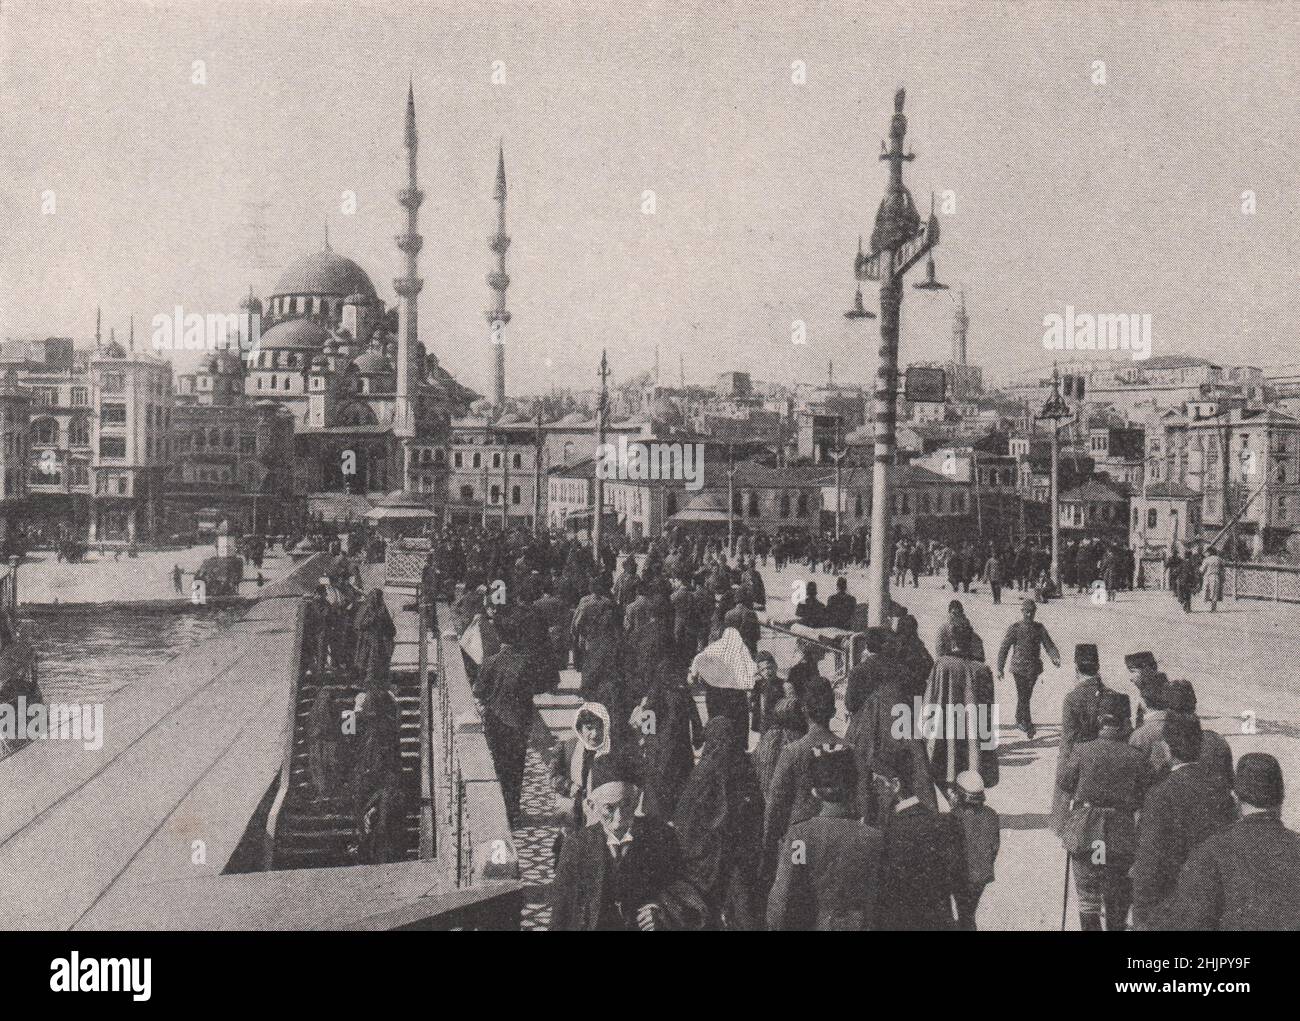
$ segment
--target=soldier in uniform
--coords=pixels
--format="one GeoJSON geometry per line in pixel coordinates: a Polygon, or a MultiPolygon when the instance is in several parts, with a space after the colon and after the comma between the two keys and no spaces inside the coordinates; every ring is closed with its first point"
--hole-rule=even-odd
{"type": "Polygon", "coordinates": [[[1032,599],[1023,599],[1022,604],[1022,620],[1010,625],[998,652],[997,675],[1000,681],[1003,677],[1007,658],[1010,651],[1011,669],[1017,689],[1016,723],[1030,740],[1036,732],[1031,717],[1030,702],[1033,689],[1044,668],[1039,650],[1045,650],[1057,668],[1061,665],[1059,652],[1043,624],[1035,620],[1037,603],[1032,599]]]}
{"type": "Polygon", "coordinates": [[[1096,737],[1073,746],[1069,762],[1059,778],[1059,785],[1072,799],[1060,833],[1075,872],[1081,930],[1100,931],[1103,927],[1103,912],[1107,931],[1125,931],[1132,895],[1129,871],[1135,859],[1137,838],[1135,818],[1150,778],[1150,767],[1141,751],[1128,744],[1129,702],[1126,695],[1107,690],[1100,698],[1100,729],[1096,737]]]}
{"type": "MultiPolygon", "coordinates": [[[[1078,643],[1075,648],[1076,684],[1063,699],[1061,733],[1057,767],[1057,778],[1051,814],[1052,829],[1060,835],[1070,795],[1062,787],[1061,778],[1070,763],[1072,753],[1076,745],[1095,739],[1100,731],[1099,712],[1103,696],[1109,693],[1119,695],[1106,686],[1100,677],[1099,654],[1096,644],[1078,643]]],[[[1127,696],[1120,696],[1128,706],[1127,696]]],[[[1126,731],[1128,715],[1127,709],[1125,715],[1126,731]]]]}

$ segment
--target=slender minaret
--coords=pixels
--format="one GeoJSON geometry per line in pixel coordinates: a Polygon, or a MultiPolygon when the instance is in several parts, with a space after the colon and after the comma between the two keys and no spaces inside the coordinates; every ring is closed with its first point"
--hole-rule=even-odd
{"type": "Polygon", "coordinates": [[[398,193],[398,201],[407,211],[406,233],[396,236],[397,247],[405,254],[405,275],[394,280],[394,287],[400,299],[397,360],[396,400],[394,414],[394,433],[400,437],[412,437],[415,432],[413,392],[420,378],[419,371],[412,364],[418,338],[418,296],[423,282],[418,276],[418,257],[423,241],[418,231],[418,210],[424,197],[417,185],[417,153],[418,145],[412,82],[408,87],[408,96],[405,119],[405,144],[408,162],[407,186],[398,193]]]}
{"type": "Polygon", "coordinates": [[[97,305],[96,314],[95,345],[97,354],[102,349],[102,340],[101,329],[102,321],[101,308],[97,305]]]}
{"type": "Polygon", "coordinates": [[[504,326],[510,321],[511,316],[506,306],[506,295],[510,280],[506,270],[506,254],[512,239],[506,234],[506,198],[507,190],[502,143],[499,147],[497,169],[493,197],[497,205],[497,230],[489,239],[489,247],[496,257],[495,269],[485,278],[495,294],[494,306],[484,313],[490,325],[490,338],[493,350],[493,403],[499,411],[505,404],[504,326]]]}
{"type": "Polygon", "coordinates": [[[963,366],[967,364],[967,342],[968,318],[964,304],[964,290],[959,295],[959,304],[954,316],[952,331],[951,359],[956,365],[963,366]]]}

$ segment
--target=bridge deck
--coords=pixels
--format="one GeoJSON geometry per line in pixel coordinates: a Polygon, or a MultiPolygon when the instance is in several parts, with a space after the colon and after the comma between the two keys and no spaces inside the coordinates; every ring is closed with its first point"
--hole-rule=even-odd
{"type": "Polygon", "coordinates": [[[264,599],[227,630],[120,689],[103,707],[103,746],[93,751],[74,741],[38,741],[0,762],[0,791],[5,791],[0,823],[0,929],[98,927],[107,917],[128,918],[138,890],[172,880],[214,877],[225,868],[280,768],[290,675],[295,665],[298,582],[289,580],[266,589],[264,599]]]}

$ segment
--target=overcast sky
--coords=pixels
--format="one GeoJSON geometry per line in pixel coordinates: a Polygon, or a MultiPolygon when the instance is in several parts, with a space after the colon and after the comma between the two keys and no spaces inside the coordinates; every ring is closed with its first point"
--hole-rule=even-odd
{"type": "MultiPolygon", "coordinates": [[[[359,261],[389,302],[402,260],[391,239],[401,230],[402,120],[408,73],[414,77],[421,141],[421,338],[466,384],[490,393],[487,272],[496,140],[504,136],[510,189],[508,392],[590,384],[603,345],[618,377],[649,368],[658,343],[667,382],[684,354],[688,381],[739,368],[767,380],[822,380],[833,358],[838,381],[871,378],[879,322],[847,322],[857,235],[869,233],[887,172],[877,158],[898,85],[907,85],[908,140],[918,157],[904,172],[919,206],[934,191],[955,193],[937,257],[940,278],[967,291],[971,358],[998,373],[1047,364],[1042,317],[1054,312],[1151,313],[1155,355],[1182,352],[1265,366],[1299,360],[1300,286],[1297,270],[1300,15],[1292,4],[1073,5],[881,4],[592,4],[602,10],[504,3],[51,3],[5,0],[0,21],[3,85],[0,113],[0,334],[93,336],[95,304],[121,333],[134,312],[139,340],[159,310],[230,311],[250,285],[266,297],[285,263],[320,246],[326,219],[333,248],[359,261]],[[248,247],[257,216],[266,224],[260,257],[248,247]],[[792,320],[807,322],[807,345],[791,343],[792,320]],[[357,193],[356,214],[340,211],[344,191],[357,193]],[[807,84],[791,82],[793,61],[805,62],[807,84]],[[1255,193],[1257,213],[1242,214],[1244,191],[1255,193]],[[192,84],[194,61],[203,61],[207,84],[192,84]],[[642,213],[644,191],[655,192],[655,213],[642,213]],[[41,212],[46,190],[56,195],[54,215],[41,212]]],[[[902,360],[945,358],[956,292],[906,292],[902,360]]]]}

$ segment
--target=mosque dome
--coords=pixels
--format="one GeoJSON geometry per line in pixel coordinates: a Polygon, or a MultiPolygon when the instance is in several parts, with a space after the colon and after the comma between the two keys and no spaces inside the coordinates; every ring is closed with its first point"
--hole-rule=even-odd
{"type": "Polygon", "coordinates": [[[288,295],[323,295],[354,298],[360,295],[370,302],[376,298],[376,291],[372,282],[364,270],[354,262],[328,248],[299,257],[281,275],[273,296],[288,295]]]}
{"type": "Polygon", "coordinates": [[[374,350],[369,350],[358,357],[351,363],[361,375],[381,375],[392,374],[395,370],[393,364],[385,356],[374,350]]]}
{"type": "Polygon", "coordinates": [[[680,426],[683,421],[682,415],[675,404],[665,396],[659,396],[653,401],[650,411],[650,417],[656,422],[672,426],[680,426]]]}
{"type": "Polygon", "coordinates": [[[260,350],[316,350],[322,348],[329,336],[328,331],[318,323],[309,319],[296,319],[281,322],[262,333],[258,346],[260,350]]]}

